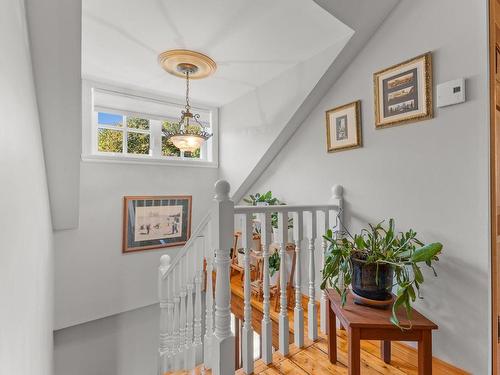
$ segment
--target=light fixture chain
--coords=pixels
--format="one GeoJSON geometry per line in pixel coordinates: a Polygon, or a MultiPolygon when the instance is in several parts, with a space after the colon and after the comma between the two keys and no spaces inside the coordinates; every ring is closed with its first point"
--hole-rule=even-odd
{"type": "Polygon", "coordinates": [[[186,107],[185,107],[188,112],[189,112],[190,108],[189,95],[189,71],[186,71],[186,107]]]}

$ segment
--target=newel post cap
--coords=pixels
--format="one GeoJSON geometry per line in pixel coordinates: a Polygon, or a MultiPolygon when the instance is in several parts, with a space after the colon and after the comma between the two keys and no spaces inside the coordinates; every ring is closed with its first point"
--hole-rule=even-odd
{"type": "Polygon", "coordinates": [[[171,257],[169,255],[165,254],[161,256],[160,261],[160,265],[162,268],[166,268],[170,267],[171,259],[171,257]]]}
{"type": "Polygon", "coordinates": [[[343,192],[343,186],[338,184],[336,185],[334,185],[331,190],[332,192],[332,198],[338,199],[342,198],[343,192]]]}
{"type": "Polygon", "coordinates": [[[230,185],[226,180],[218,180],[215,184],[215,190],[216,196],[215,194],[215,199],[219,201],[227,200],[229,199],[230,185]]]}

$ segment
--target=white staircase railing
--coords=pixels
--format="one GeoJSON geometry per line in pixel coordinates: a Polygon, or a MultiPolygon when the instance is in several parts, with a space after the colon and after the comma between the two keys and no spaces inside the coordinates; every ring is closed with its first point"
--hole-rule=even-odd
{"type": "Polygon", "coordinates": [[[287,290],[288,271],[286,249],[288,241],[295,244],[294,345],[303,348],[305,329],[302,302],[303,289],[307,290],[308,302],[308,313],[307,332],[310,340],[318,339],[318,327],[316,298],[320,296],[320,330],[326,332],[326,299],[316,282],[316,268],[317,248],[321,249],[319,260],[322,268],[327,245],[322,236],[342,213],[343,188],[339,185],[332,187],[332,196],[329,203],[323,205],[285,206],[235,206],[229,197],[230,184],[223,180],[216,182],[214,204],[210,213],[173,262],[168,255],[162,256],[159,271],[159,292],[161,312],[159,354],[159,375],[171,371],[190,370],[202,363],[216,375],[235,374],[235,338],[231,330],[230,253],[234,236],[235,217],[240,217],[244,258],[244,312],[242,332],[241,355],[244,373],[252,374],[254,365],[250,267],[250,254],[252,245],[254,217],[260,222],[263,254],[263,316],[261,324],[262,351],[261,358],[268,365],[272,360],[272,325],[270,313],[270,293],[269,246],[272,242],[271,236],[272,230],[271,215],[276,213],[278,217],[278,238],[280,265],[279,347],[275,348],[284,355],[288,354],[290,337],[289,329],[287,290]],[[302,254],[305,250],[308,255],[308,274],[306,286],[302,284],[302,254]],[[205,310],[202,317],[202,287],[205,283],[205,310]],[[289,219],[293,221],[293,234],[288,238],[289,219]],[[211,278],[215,268],[215,288],[211,278]],[[201,323],[205,318],[204,333],[201,323]]]}

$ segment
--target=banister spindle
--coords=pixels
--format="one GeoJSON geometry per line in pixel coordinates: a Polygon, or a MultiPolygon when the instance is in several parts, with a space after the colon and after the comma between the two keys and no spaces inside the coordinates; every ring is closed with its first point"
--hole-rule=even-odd
{"type": "MultiPolygon", "coordinates": [[[[320,309],[320,329],[323,334],[327,334],[327,312],[328,314],[327,307],[328,309],[327,301],[326,290],[321,290],[320,309]]],[[[321,246],[322,250],[321,259],[321,270],[323,270],[325,263],[325,256],[327,248],[327,242],[323,236],[322,237],[321,246]]],[[[330,224],[329,217],[330,211],[327,209],[323,211],[324,215],[324,228],[323,233],[326,234],[326,232],[329,228],[330,224]]]]}
{"type": "Polygon", "coordinates": [[[295,266],[295,295],[294,318],[294,342],[297,347],[301,348],[304,344],[304,314],[302,304],[301,279],[301,272],[300,249],[303,238],[303,212],[294,213],[293,224],[293,231],[295,247],[295,257],[296,261],[295,266]]]}
{"type": "MultiPolygon", "coordinates": [[[[207,279],[206,286],[206,300],[205,323],[206,330],[204,340],[203,354],[204,362],[204,366],[207,368],[212,368],[214,337],[214,324],[213,285],[213,265],[214,259],[213,252],[213,248],[208,247],[205,254],[206,264],[206,275],[207,279]]],[[[209,244],[213,244],[212,243],[209,239],[209,244]]],[[[210,222],[208,226],[212,226],[210,222]]]]}
{"type": "Polygon", "coordinates": [[[169,285],[167,275],[167,273],[170,268],[170,257],[167,255],[163,255],[160,259],[160,264],[159,269],[158,280],[160,307],[160,329],[159,352],[159,371],[161,375],[165,373],[168,369],[169,346],[170,334],[169,328],[171,316],[169,316],[169,304],[171,301],[171,296],[169,292],[169,285]]]}
{"type": "Polygon", "coordinates": [[[180,298],[179,294],[180,290],[180,283],[179,279],[180,275],[179,269],[179,265],[177,264],[173,271],[174,277],[173,276],[174,292],[174,296],[173,300],[174,306],[173,332],[172,343],[172,361],[173,363],[172,370],[176,370],[180,369],[180,361],[178,360],[179,344],[180,337],[179,334],[179,325],[180,303],[180,298]]]}
{"type": "Polygon", "coordinates": [[[174,339],[173,333],[174,325],[174,289],[173,284],[174,272],[171,271],[167,278],[168,288],[167,312],[168,322],[167,326],[168,334],[167,346],[168,350],[167,363],[167,371],[171,369],[174,361],[173,357],[174,339]]]}
{"type": "Polygon", "coordinates": [[[214,202],[215,206],[214,213],[215,217],[214,224],[214,240],[216,247],[216,264],[217,270],[216,277],[215,300],[216,304],[215,315],[215,338],[213,370],[215,375],[234,375],[235,369],[235,339],[230,327],[231,321],[230,302],[231,298],[230,277],[230,251],[234,235],[234,204],[229,198],[230,185],[227,181],[219,180],[215,186],[216,194],[214,202]]]}
{"type": "Polygon", "coordinates": [[[185,369],[193,369],[195,366],[195,361],[194,354],[192,350],[193,331],[194,307],[193,303],[194,283],[194,265],[193,267],[196,245],[197,240],[193,246],[190,250],[186,255],[186,259],[187,297],[186,320],[186,335],[184,347],[184,357],[185,369]]]}
{"type": "Polygon", "coordinates": [[[280,301],[279,324],[279,350],[283,355],[287,355],[289,351],[289,326],[287,306],[287,271],[286,252],[288,225],[288,216],[287,212],[278,212],[278,227],[279,237],[280,259],[280,301]]]}
{"type": "MultiPolygon", "coordinates": [[[[202,362],[202,341],[201,337],[202,333],[202,298],[203,266],[203,255],[206,242],[204,237],[200,237],[196,253],[195,254],[195,290],[194,313],[194,335],[193,342],[195,362],[197,364],[202,362]]],[[[209,293],[207,292],[207,298],[209,293]]]]}
{"type": "Polygon", "coordinates": [[[180,267],[181,273],[180,278],[181,282],[180,295],[180,302],[179,325],[179,348],[178,346],[179,353],[179,357],[181,364],[181,368],[185,368],[185,361],[184,355],[186,339],[186,305],[187,289],[186,284],[187,280],[185,272],[186,257],[185,256],[181,259],[179,269],[180,267]]]}
{"type": "Polygon", "coordinates": [[[265,364],[270,364],[272,361],[272,323],[270,317],[270,285],[269,262],[269,248],[271,240],[271,213],[266,213],[261,215],[261,240],[263,252],[263,316],[261,324],[262,346],[262,354],[261,352],[262,359],[265,364]]]}
{"type": "Polygon", "coordinates": [[[308,225],[309,234],[308,232],[309,246],[309,290],[308,313],[308,336],[312,341],[316,340],[318,336],[317,317],[317,310],[315,300],[315,242],[317,229],[317,225],[316,211],[312,210],[311,212],[311,219],[309,227],[308,225]]]}
{"type": "MultiPolygon", "coordinates": [[[[242,331],[242,353],[243,371],[247,374],[252,374],[254,369],[253,348],[253,340],[252,317],[251,294],[251,278],[250,255],[253,236],[253,231],[252,214],[244,215],[243,234],[242,239],[244,251],[244,321],[242,331]]],[[[237,249],[232,250],[237,252],[237,249]]]]}
{"type": "MultiPolygon", "coordinates": [[[[341,185],[334,185],[332,188],[332,195],[331,202],[336,204],[338,209],[338,213],[337,214],[339,222],[336,228],[336,232],[335,234],[336,238],[340,238],[343,230],[342,225],[344,223],[343,200],[343,186],[341,185]]],[[[331,222],[336,222],[332,220],[331,222]]]]}

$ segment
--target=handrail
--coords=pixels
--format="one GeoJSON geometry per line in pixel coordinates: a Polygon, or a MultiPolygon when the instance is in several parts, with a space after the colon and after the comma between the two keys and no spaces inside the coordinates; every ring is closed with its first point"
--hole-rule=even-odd
{"type": "Polygon", "coordinates": [[[202,219],[186,243],[177,254],[173,260],[170,264],[170,266],[167,271],[163,274],[163,278],[166,278],[179,262],[186,253],[189,248],[193,245],[196,240],[200,235],[205,228],[207,224],[211,217],[212,209],[210,209],[202,219]]]}
{"type": "Polygon", "coordinates": [[[324,205],[283,205],[261,206],[235,206],[234,208],[235,214],[265,213],[284,212],[291,212],[314,211],[329,210],[338,209],[340,205],[336,204],[328,204],[324,205]]]}

